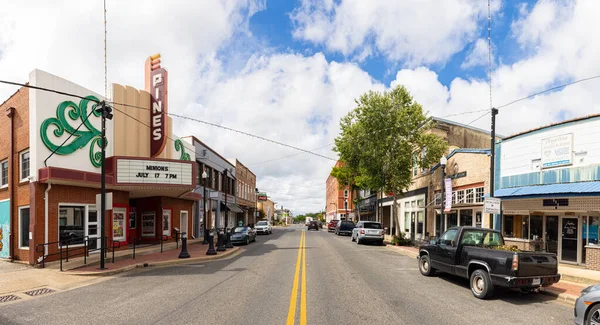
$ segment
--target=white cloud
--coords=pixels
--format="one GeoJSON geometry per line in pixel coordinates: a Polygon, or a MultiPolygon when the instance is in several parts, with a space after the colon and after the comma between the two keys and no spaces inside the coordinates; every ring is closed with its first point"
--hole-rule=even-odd
{"type": "Polygon", "coordinates": [[[484,39],[480,38],[475,43],[472,50],[469,54],[465,59],[460,68],[466,69],[486,65],[488,61],[488,41],[484,39]]]}
{"type": "MultiPolygon", "coordinates": [[[[487,3],[475,0],[415,1],[376,1],[344,0],[334,4],[332,1],[316,0],[303,0],[301,6],[292,13],[291,17],[296,26],[293,35],[297,38],[325,45],[328,50],[339,52],[347,56],[362,52],[363,47],[373,44],[376,50],[392,61],[400,60],[405,61],[408,66],[415,66],[421,64],[443,63],[454,54],[461,51],[466,44],[475,40],[480,30],[479,22],[487,16],[487,3]]],[[[493,1],[493,10],[497,12],[501,1],[493,1]]]]}
{"type": "MultiPolygon", "coordinates": [[[[573,5],[565,6],[563,1],[541,1],[529,11],[523,10],[518,23],[512,26],[514,35],[523,46],[536,48],[529,55],[510,65],[500,65],[492,73],[494,106],[498,106],[557,85],[600,74],[600,63],[597,59],[600,55],[600,41],[587,31],[600,28],[596,15],[600,10],[600,1],[580,1],[573,5]],[[533,17],[542,11],[556,13],[561,10],[560,19],[549,24],[549,20],[533,17]],[[548,6],[555,8],[549,11],[548,6]]],[[[498,132],[507,135],[558,121],[564,116],[568,118],[590,114],[600,110],[596,94],[600,83],[600,79],[570,86],[552,93],[538,96],[501,109],[497,118],[498,132]]],[[[430,109],[434,115],[444,116],[489,108],[489,90],[487,80],[455,78],[447,89],[437,80],[437,73],[425,68],[399,70],[394,84],[399,83],[404,84],[414,95],[415,99],[430,109]]],[[[453,115],[451,119],[467,124],[483,113],[453,115]]],[[[489,129],[489,114],[472,124],[485,129],[489,129]]]]}

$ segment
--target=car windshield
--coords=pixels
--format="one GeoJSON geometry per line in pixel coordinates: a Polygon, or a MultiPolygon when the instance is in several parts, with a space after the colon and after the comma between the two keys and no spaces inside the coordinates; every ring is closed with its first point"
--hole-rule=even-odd
{"type": "Polygon", "coordinates": [[[256,223],[258,224],[256,225],[261,226],[265,226],[269,224],[265,221],[260,221],[256,223]]]}
{"type": "Polygon", "coordinates": [[[374,229],[382,229],[382,227],[380,223],[372,222],[365,222],[363,228],[374,229]]]}
{"type": "Polygon", "coordinates": [[[248,228],[246,227],[237,227],[232,231],[235,233],[241,233],[247,231],[248,228]]]}

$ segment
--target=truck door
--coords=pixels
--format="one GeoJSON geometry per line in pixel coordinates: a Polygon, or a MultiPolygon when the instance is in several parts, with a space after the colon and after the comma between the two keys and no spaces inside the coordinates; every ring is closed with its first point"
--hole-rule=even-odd
{"type": "Polygon", "coordinates": [[[454,259],[456,252],[456,245],[457,247],[456,238],[458,233],[458,229],[449,229],[442,235],[436,244],[432,258],[432,266],[440,270],[441,271],[451,273],[453,268],[454,263],[454,259]]]}

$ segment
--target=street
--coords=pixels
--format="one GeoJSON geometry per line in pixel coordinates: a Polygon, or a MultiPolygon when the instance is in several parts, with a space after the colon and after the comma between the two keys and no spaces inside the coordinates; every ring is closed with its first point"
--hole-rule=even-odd
{"type": "Polygon", "coordinates": [[[474,298],[466,280],[446,275],[427,278],[419,273],[416,260],[399,254],[386,247],[355,244],[347,237],[339,237],[324,231],[305,231],[306,227],[294,225],[287,228],[275,228],[272,235],[257,236],[257,242],[249,245],[238,255],[217,261],[133,271],[99,283],[42,297],[0,306],[0,324],[155,324],[159,323],[180,324],[285,324],[289,315],[293,315],[296,324],[386,324],[571,324],[573,317],[572,307],[561,304],[542,294],[521,295],[514,291],[498,291],[493,299],[485,301],[474,298]],[[305,239],[305,267],[299,252],[303,231],[305,239]],[[290,309],[290,296],[296,296],[295,308],[290,309]],[[292,293],[294,279],[298,279],[296,292],[292,293]],[[301,301],[304,294],[306,298],[306,305],[301,301]],[[305,288],[302,280],[305,274],[305,288]]]}

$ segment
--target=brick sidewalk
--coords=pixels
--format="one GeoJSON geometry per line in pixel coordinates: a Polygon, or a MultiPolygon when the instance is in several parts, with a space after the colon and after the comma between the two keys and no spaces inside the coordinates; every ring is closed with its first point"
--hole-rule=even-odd
{"type": "Polygon", "coordinates": [[[240,251],[241,248],[236,246],[224,252],[217,252],[217,255],[205,255],[209,245],[203,245],[199,243],[188,245],[188,251],[191,258],[178,258],[182,248],[167,250],[162,253],[158,252],[141,256],[136,256],[136,259],[129,258],[116,261],[113,265],[108,258],[104,270],[100,270],[98,265],[91,265],[67,271],[64,273],[76,275],[109,275],[130,270],[139,267],[166,265],[182,263],[198,262],[223,258],[227,256],[232,255],[240,251]]]}

